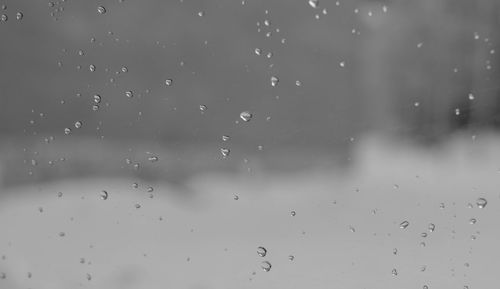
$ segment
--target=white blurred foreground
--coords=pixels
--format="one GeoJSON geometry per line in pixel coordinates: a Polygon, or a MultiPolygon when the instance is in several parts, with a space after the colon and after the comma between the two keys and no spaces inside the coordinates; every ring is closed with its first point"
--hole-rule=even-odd
{"type": "Polygon", "coordinates": [[[336,288],[440,288],[491,288],[498,282],[500,227],[499,198],[500,138],[479,134],[475,142],[469,137],[458,137],[437,148],[427,149],[370,138],[360,139],[352,158],[354,165],[349,171],[338,169],[314,169],[288,174],[241,174],[230,176],[224,173],[202,174],[190,180],[188,185],[199,193],[189,203],[174,197],[170,191],[176,189],[165,183],[148,184],[154,187],[152,199],[145,184],[133,189],[131,180],[121,178],[65,181],[12,189],[0,195],[0,275],[0,288],[66,289],[71,288],[336,288]],[[272,263],[271,271],[266,272],[260,268],[262,260],[272,263]],[[267,255],[261,258],[256,251],[259,246],[267,248],[267,255]],[[488,203],[482,210],[476,203],[478,198],[485,198],[488,203]],[[103,189],[110,195],[106,201],[100,195],[103,189]],[[403,220],[410,223],[406,229],[399,228],[403,220]],[[431,223],[435,225],[433,233],[428,229],[431,223]]]}

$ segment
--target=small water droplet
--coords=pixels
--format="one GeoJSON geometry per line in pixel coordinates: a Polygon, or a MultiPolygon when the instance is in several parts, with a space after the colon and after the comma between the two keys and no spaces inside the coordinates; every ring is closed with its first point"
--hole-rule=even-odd
{"type": "Polygon", "coordinates": [[[97,11],[99,14],[105,14],[107,12],[105,7],[103,6],[98,6],[97,11]]]}
{"type": "Polygon", "coordinates": [[[104,190],[102,190],[100,194],[101,199],[103,200],[107,200],[109,195],[108,196],[108,192],[104,190]]]}
{"type": "Polygon", "coordinates": [[[239,196],[235,194],[233,197],[234,200],[239,200],[239,196]]]}
{"type": "Polygon", "coordinates": [[[148,159],[150,162],[156,162],[160,159],[156,156],[149,156],[148,159]]]}
{"type": "Polygon", "coordinates": [[[90,281],[91,281],[92,278],[91,274],[87,273],[86,276],[87,280],[90,281]]]}
{"type": "Polygon", "coordinates": [[[18,20],[22,20],[24,16],[22,12],[17,12],[16,15],[16,19],[18,20]]]}
{"type": "Polygon", "coordinates": [[[76,121],[74,125],[76,129],[77,128],[78,129],[82,127],[82,122],[80,121],[76,121]]]}
{"type": "Polygon", "coordinates": [[[291,216],[296,216],[296,211],[293,210],[290,212],[291,216]]]}
{"type": "Polygon", "coordinates": [[[58,192],[57,196],[60,198],[64,195],[63,194],[62,192],[58,192]]]}
{"type": "Polygon", "coordinates": [[[422,232],[421,234],[421,238],[422,236],[423,238],[427,237],[427,233],[426,232],[422,232]]]}
{"type": "Polygon", "coordinates": [[[222,136],[222,141],[224,141],[224,142],[229,140],[231,138],[229,136],[225,135],[222,136]]]}
{"type": "Polygon", "coordinates": [[[393,254],[396,255],[397,255],[398,251],[398,249],[396,248],[393,249],[393,254]]]}
{"type": "Polygon", "coordinates": [[[344,68],[345,66],[345,61],[341,61],[339,64],[340,67],[344,68]]]}
{"type": "Polygon", "coordinates": [[[279,80],[276,76],[272,76],[270,79],[271,85],[272,87],[276,87],[279,81],[279,80]]]}
{"type": "Polygon", "coordinates": [[[199,11],[198,14],[199,17],[203,17],[204,16],[204,12],[203,11],[199,11]]]}
{"type": "Polygon", "coordinates": [[[395,268],[393,269],[392,270],[392,274],[393,276],[397,276],[398,274],[397,270],[395,268]]]}
{"type": "Polygon", "coordinates": [[[476,223],[478,221],[474,218],[471,218],[469,221],[470,224],[472,225],[476,223]]]}
{"type": "Polygon", "coordinates": [[[102,99],[100,95],[96,94],[93,96],[93,99],[95,104],[99,104],[100,103],[102,99]]]}
{"type": "Polygon", "coordinates": [[[71,133],[71,129],[69,128],[65,128],[64,131],[65,134],[68,135],[71,133]]]}
{"type": "Polygon", "coordinates": [[[431,222],[428,226],[429,233],[430,232],[434,232],[435,228],[435,225],[432,223],[431,222]]]}
{"type": "Polygon", "coordinates": [[[260,56],[262,52],[260,48],[255,48],[254,52],[255,52],[256,55],[260,56]]]}
{"type": "Polygon", "coordinates": [[[257,248],[257,254],[261,257],[265,257],[267,253],[267,249],[264,247],[261,246],[257,248]]]}
{"type": "Polygon", "coordinates": [[[295,255],[289,255],[288,257],[289,261],[293,261],[295,257],[293,256],[295,255]]]}
{"type": "Polygon", "coordinates": [[[468,94],[468,99],[470,100],[474,100],[475,98],[475,96],[471,93],[468,94]]]}
{"type": "Polygon", "coordinates": [[[319,0],[309,0],[308,2],[311,7],[316,9],[317,8],[319,7],[319,0]]]}
{"type": "Polygon", "coordinates": [[[6,22],[8,20],[8,16],[6,14],[2,14],[0,17],[0,21],[2,22],[6,22]]]}
{"type": "Polygon", "coordinates": [[[61,237],[64,237],[66,235],[65,232],[59,232],[59,234],[57,234],[61,237]]]}
{"type": "Polygon", "coordinates": [[[269,272],[270,271],[272,267],[271,263],[267,261],[263,261],[261,264],[262,271],[263,269],[265,272],[269,272]]]}
{"type": "Polygon", "coordinates": [[[93,72],[96,70],[96,66],[92,64],[89,65],[89,69],[92,73],[93,72]]]}
{"type": "Polygon", "coordinates": [[[135,204],[135,208],[137,209],[141,208],[141,205],[139,204],[135,204]]]}
{"type": "Polygon", "coordinates": [[[240,113],[240,117],[243,121],[247,122],[250,121],[253,115],[248,111],[244,111],[240,113]]]}
{"type": "Polygon", "coordinates": [[[133,97],[133,92],[131,91],[126,91],[125,93],[126,97],[131,98],[133,97]]]}
{"type": "Polygon", "coordinates": [[[423,289],[428,289],[430,288],[426,285],[423,285],[423,289]]]}
{"type": "Polygon", "coordinates": [[[154,188],[150,186],[147,188],[147,192],[153,192],[154,190],[154,188]]]}
{"type": "Polygon", "coordinates": [[[226,148],[220,148],[220,151],[223,157],[226,158],[228,155],[229,157],[230,151],[230,149],[226,148]]]}
{"type": "Polygon", "coordinates": [[[478,198],[476,202],[476,204],[478,208],[483,209],[487,204],[487,200],[484,198],[478,198]]]}
{"type": "Polygon", "coordinates": [[[7,276],[6,273],[2,272],[0,272],[0,279],[6,279],[7,276]]]}
{"type": "Polygon", "coordinates": [[[132,185],[132,187],[137,189],[139,187],[138,183],[134,182],[132,185]]]}
{"type": "Polygon", "coordinates": [[[205,105],[200,105],[199,108],[201,112],[205,112],[207,110],[207,106],[205,105]]]}
{"type": "Polygon", "coordinates": [[[402,221],[404,222],[400,223],[400,227],[401,229],[405,229],[409,226],[409,222],[407,221],[402,221]]]}
{"type": "Polygon", "coordinates": [[[173,80],[171,79],[167,79],[166,78],[165,83],[167,86],[171,86],[173,82],[173,80]]]}
{"type": "Polygon", "coordinates": [[[300,80],[296,80],[295,85],[296,83],[296,86],[300,87],[302,84],[300,80]]]}

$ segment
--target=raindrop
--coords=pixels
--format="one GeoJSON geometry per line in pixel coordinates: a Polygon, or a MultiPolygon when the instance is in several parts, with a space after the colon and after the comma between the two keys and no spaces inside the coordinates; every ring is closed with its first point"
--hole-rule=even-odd
{"type": "Polygon", "coordinates": [[[235,194],[233,198],[235,200],[239,200],[239,196],[235,194]]]}
{"type": "Polygon", "coordinates": [[[409,222],[407,221],[402,221],[404,222],[400,223],[400,227],[401,229],[405,229],[409,226],[409,222]]]}
{"type": "Polygon", "coordinates": [[[57,234],[61,237],[64,237],[66,235],[65,232],[59,232],[59,234],[57,234]]]}
{"type": "Polygon", "coordinates": [[[230,153],[230,149],[226,148],[220,148],[220,151],[223,157],[226,158],[230,153]]]}
{"type": "Polygon", "coordinates": [[[16,18],[17,20],[21,20],[24,16],[22,12],[17,12],[16,14],[16,18]]]}
{"type": "Polygon", "coordinates": [[[222,141],[227,141],[231,138],[229,136],[225,135],[222,136],[222,141]]]}
{"type": "Polygon", "coordinates": [[[68,135],[71,133],[71,129],[69,128],[65,128],[64,131],[65,134],[68,135]]]}
{"type": "Polygon", "coordinates": [[[90,281],[91,281],[92,278],[91,274],[87,273],[86,276],[87,280],[90,281]]]}
{"type": "Polygon", "coordinates": [[[0,279],[6,279],[7,275],[6,277],[6,273],[2,272],[0,272],[0,279]]]}
{"type": "Polygon", "coordinates": [[[339,63],[340,67],[344,68],[345,66],[345,62],[343,61],[339,63]]]}
{"type": "Polygon", "coordinates": [[[135,208],[137,209],[141,208],[141,205],[139,204],[135,204],[135,208]]]}
{"type": "Polygon", "coordinates": [[[138,183],[134,183],[133,182],[132,187],[137,189],[139,187],[138,183]]]}
{"type": "Polygon", "coordinates": [[[148,159],[150,162],[155,162],[159,160],[160,159],[156,156],[149,156],[148,159]]]}
{"type": "Polygon", "coordinates": [[[126,91],[125,93],[126,97],[131,98],[133,97],[133,92],[131,91],[126,91]]]}
{"type": "Polygon", "coordinates": [[[267,252],[266,248],[265,248],[261,246],[257,248],[257,254],[261,257],[265,257],[267,253],[267,252]]]}
{"type": "Polygon", "coordinates": [[[151,192],[150,193],[154,191],[154,188],[150,186],[147,188],[147,192],[151,192]]]}
{"type": "Polygon", "coordinates": [[[124,73],[128,72],[128,68],[124,66],[121,68],[122,73],[123,72],[124,73]]]}
{"type": "Polygon", "coordinates": [[[316,9],[317,8],[319,7],[319,0],[309,0],[308,2],[311,7],[316,9]]]}
{"type": "Polygon", "coordinates": [[[269,272],[270,271],[272,267],[271,263],[267,261],[263,261],[261,264],[261,268],[266,272],[269,272]]]}
{"type": "Polygon", "coordinates": [[[474,100],[475,98],[475,96],[471,93],[468,94],[468,99],[470,100],[474,100]]]}
{"type": "Polygon", "coordinates": [[[296,211],[292,210],[290,214],[292,215],[290,216],[296,216],[296,211]]]}
{"type": "Polygon", "coordinates": [[[256,55],[260,56],[262,52],[260,48],[255,48],[254,52],[255,52],[256,55]]]}
{"type": "Polygon", "coordinates": [[[100,95],[96,94],[93,96],[93,99],[95,104],[99,104],[100,103],[102,98],[101,97],[100,95]]]}
{"type": "Polygon", "coordinates": [[[167,86],[171,86],[173,82],[173,80],[171,79],[167,79],[166,78],[165,83],[167,86]]]}
{"type": "Polygon", "coordinates": [[[240,117],[243,121],[247,122],[250,121],[253,115],[248,111],[244,111],[240,113],[240,117]]]}
{"type": "Polygon", "coordinates": [[[76,121],[74,125],[76,129],[77,128],[78,129],[82,127],[82,122],[80,121],[76,121]]]}
{"type": "Polygon", "coordinates": [[[469,221],[470,224],[472,225],[476,223],[478,221],[474,218],[471,218],[469,221]]]}
{"type": "Polygon", "coordinates": [[[302,84],[300,80],[298,80],[295,82],[296,86],[301,86],[302,84]]]}
{"type": "Polygon", "coordinates": [[[427,285],[423,285],[423,289],[428,289],[429,287],[427,285]]]}
{"type": "Polygon", "coordinates": [[[276,76],[272,76],[270,79],[271,85],[272,87],[276,87],[279,81],[279,80],[276,76]]]}
{"type": "Polygon", "coordinates": [[[103,200],[107,200],[108,198],[108,192],[104,190],[102,190],[100,194],[101,199],[103,200]]]}
{"type": "Polygon", "coordinates": [[[431,222],[428,226],[429,233],[430,232],[434,232],[435,228],[435,225],[432,223],[431,222]]]}
{"type": "Polygon", "coordinates": [[[89,64],[89,69],[92,73],[93,72],[96,70],[96,66],[92,64],[90,66],[89,64]]]}
{"type": "Polygon", "coordinates": [[[288,258],[290,261],[293,261],[295,257],[293,256],[295,255],[289,255],[288,258]]]}
{"type": "Polygon", "coordinates": [[[199,11],[198,14],[199,17],[203,17],[204,16],[204,12],[203,11],[199,11]]]}
{"type": "Polygon", "coordinates": [[[6,14],[2,14],[0,17],[0,21],[2,22],[6,22],[8,20],[8,16],[6,14]]]}
{"type": "Polygon", "coordinates": [[[199,108],[201,112],[203,112],[207,110],[207,106],[205,105],[200,105],[199,108]]]}
{"type": "Polygon", "coordinates": [[[483,209],[487,204],[487,200],[484,198],[478,198],[476,202],[476,203],[478,207],[478,208],[483,209]]]}
{"type": "Polygon", "coordinates": [[[100,14],[105,14],[106,12],[106,8],[102,6],[100,6],[97,8],[97,12],[100,14]]]}
{"type": "Polygon", "coordinates": [[[422,236],[423,238],[427,237],[427,233],[426,232],[422,232],[421,234],[421,238],[422,236]]]}
{"type": "Polygon", "coordinates": [[[62,192],[58,192],[58,196],[60,199],[63,195],[63,193],[62,192]]]}
{"type": "Polygon", "coordinates": [[[393,269],[392,270],[392,274],[393,276],[397,276],[398,274],[397,270],[395,268],[393,269]]]}
{"type": "Polygon", "coordinates": [[[397,255],[398,251],[397,247],[396,249],[395,247],[393,250],[393,255],[397,255]]]}

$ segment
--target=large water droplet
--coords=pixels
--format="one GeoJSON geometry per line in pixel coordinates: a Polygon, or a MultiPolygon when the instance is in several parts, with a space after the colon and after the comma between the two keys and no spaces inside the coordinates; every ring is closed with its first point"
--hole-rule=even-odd
{"type": "Polygon", "coordinates": [[[240,113],[240,117],[243,121],[247,122],[251,120],[252,116],[252,114],[248,111],[244,111],[240,113]]]}
{"type": "Polygon", "coordinates": [[[226,148],[220,148],[220,151],[223,157],[226,158],[228,155],[229,157],[230,151],[230,149],[226,148]]]}
{"type": "Polygon", "coordinates": [[[311,7],[316,9],[317,8],[319,7],[319,0],[309,0],[308,3],[311,7]]]}
{"type": "Polygon", "coordinates": [[[261,268],[266,272],[269,272],[270,271],[272,267],[271,263],[267,261],[263,261],[261,264],[261,268]]]}
{"type": "Polygon", "coordinates": [[[487,200],[484,198],[478,198],[476,202],[476,203],[478,207],[478,208],[483,209],[487,204],[487,200]]]}
{"type": "Polygon", "coordinates": [[[272,87],[276,87],[279,81],[279,80],[276,76],[272,76],[270,79],[271,85],[272,87]]]}
{"type": "Polygon", "coordinates": [[[105,14],[106,12],[106,8],[102,6],[98,6],[97,11],[99,14],[105,14]]]}
{"type": "Polygon", "coordinates": [[[267,253],[267,249],[264,247],[261,246],[257,248],[257,254],[261,257],[265,257],[267,253]]]}
{"type": "Polygon", "coordinates": [[[407,221],[402,221],[404,222],[400,223],[400,227],[401,229],[405,229],[409,226],[409,222],[407,221]]]}

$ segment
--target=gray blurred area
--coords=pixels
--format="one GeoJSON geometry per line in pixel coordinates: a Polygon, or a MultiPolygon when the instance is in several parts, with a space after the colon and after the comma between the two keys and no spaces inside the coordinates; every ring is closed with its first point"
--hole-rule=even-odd
{"type": "MultiPolygon", "coordinates": [[[[434,143],[461,129],[473,131],[495,128],[498,121],[498,76],[495,32],[499,24],[497,1],[350,1],[342,2],[324,1],[315,10],[305,1],[290,2],[276,1],[69,1],[5,2],[7,19],[1,23],[0,118],[4,164],[16,173],[4,177],[4,183],[35,181],[62,173],[57,167],[41,173],[29,167],[30,159],[41,158],[40,165],[65,157],[63,153],[44,155],[40,150],[71,151],[73,162],[88,162],[89,169],[81,169],[70,175],[92,174],[91,167],[107,167],[90,161],[95,155],[97,160],[117,161],[122,156],[116,152],[138,147],[136,143],[154,144],[176,154],[193,145],[200,158],[214,160],[213,165],[203,161],[180,160],[188,169],[171,177],[172,181],[178,181],[197,167],[234,167],[249,155],[266,155],[258,151],[259,145],[270,155],[275,156],[286,150],[298,150],[294,156],[309,155],[296,163],[315,163],[329,153],[335,163],[348,163],[350,141],[370,131],[434,143]],[[232,158],[221,164],[219,151],[221,135],[231,136],[232,158]],[[247,124],[238,119],[241,111],[250,111],[254,117],[247,124]],[[95,93],[102,97],[98,111],[93,111],[95,93]],[[280,80],[274,88],[269,82],[273,75],[280,80]],[[77,120],[84,124],[79,130],[72,127],[77,120]],[[72,128],[71,135],[64,135],[64,128],[72,128]],[[105,8],[105,14],[98,13],[99,4],[105,8]],[[15,19],[18,11],[24,13],[21,20],[15,19]],[[173,79],[171,87],[164,84],[167,79],[173,79]],[[18,161],[28,162],[28,168],[21,166],[18,161]]],[[[295,165],[279,164],[280,157],[269,162],[267,166],[285,169],[295,165]]]]}
{"type": "Polygon", "coordinates": [[[314,1],[216,0],[64,0],[54,1],[0,0],[0,289],[35,288],[182,288],[191,289],[236,288],[493,288],[498,279],[494,269],[500,267],[498,214],[500,95],[499,52],[500,1],[490,0],[314,1]],[[268,248],[268,256],[260,257],[256,252],[258,245],[268,248]],[[262,261],[269,261],[273,268],[262,270],[262,261]]]}

